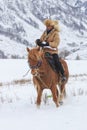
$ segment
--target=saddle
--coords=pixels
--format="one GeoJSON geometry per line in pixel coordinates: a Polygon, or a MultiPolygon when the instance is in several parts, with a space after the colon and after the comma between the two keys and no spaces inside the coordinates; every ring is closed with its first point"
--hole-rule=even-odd
{"type": "Polygon", "coordinates": [[[57,72],[55,65],[55,64],[52,54],[48,53],[50,52],[45,52],[45,57],[48,63],[55,72],[57,72]]]}

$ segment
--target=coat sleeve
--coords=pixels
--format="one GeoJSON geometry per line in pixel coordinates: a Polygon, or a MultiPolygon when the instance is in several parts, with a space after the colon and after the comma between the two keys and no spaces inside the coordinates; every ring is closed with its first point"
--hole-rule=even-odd
{"type": "Polygon", "coordinates": [[[59,34],[57,33],[55,33],[53,37],[53,41],[48,43],[50,44],[49,45],[54,48],[57,48],[60,42],[59,34]]]}

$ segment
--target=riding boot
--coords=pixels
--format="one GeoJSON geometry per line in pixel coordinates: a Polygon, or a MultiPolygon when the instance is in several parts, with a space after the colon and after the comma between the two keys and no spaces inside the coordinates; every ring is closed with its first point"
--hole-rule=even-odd
{"type": "Polygon", "coordinates": [[[55,63],[55,66],[58,74],[60,71],[61,75],[61,80],[62,82],[66,81],[66,77],[65,76],[63,67],[60,61],[59,62],[59,58],[58,54],[53,54],[53,58],[55,63]]]}

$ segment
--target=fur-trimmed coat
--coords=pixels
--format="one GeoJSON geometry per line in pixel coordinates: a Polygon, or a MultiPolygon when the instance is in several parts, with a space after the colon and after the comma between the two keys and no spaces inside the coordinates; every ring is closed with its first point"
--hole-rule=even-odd
{"type": "Polygon", "coordinates": [[[41,42],[45,41],[49,43],[49,46],[43,48],[44,51],[46,52],[50,52],[51,54],[58,53],[58,46],[60,42],[59,33],[58,35],[58,31],[55,27],[53,30],[52,28],[52,32],[51,30],[47,35],[47,31],[44,31],[44,32],[41,37],[40,40],[41,42]]]}

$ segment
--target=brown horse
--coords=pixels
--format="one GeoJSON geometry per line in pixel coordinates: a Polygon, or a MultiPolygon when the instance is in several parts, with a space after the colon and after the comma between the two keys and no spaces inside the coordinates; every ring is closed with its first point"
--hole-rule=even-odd
{"type": "Polygon", "coordinates": [[[61,77],[60,74],[58,74],[54,71],[53,70],[48,63],[44,55],[44,52],[41,50],[39,50],[41,49],[37,47],[32,49],[27,48],[28,54],[28,62],[31,69],[31,73],[33,76],[33,82],[36,87],[37,93],[37,99],[36,104],[39,106],[41,102],[41,98],[43,90],[46,89],[50,89],[52,93],[53,99],[53,100],[58,108],[59,104],[59,103],[63,98],[65,94],[65,84],[66,84],[68,80],[69,74],[67,63],[63,60],[61,60],[61,62],[64,68],[66,77],[67,79],[67,81],[62,83],[61,81],[61,77]],[[59,89],[58,91],[58,87],[59,85],[59,89]],[[60,94],[59,92],[60,89],[60,94]]]}

